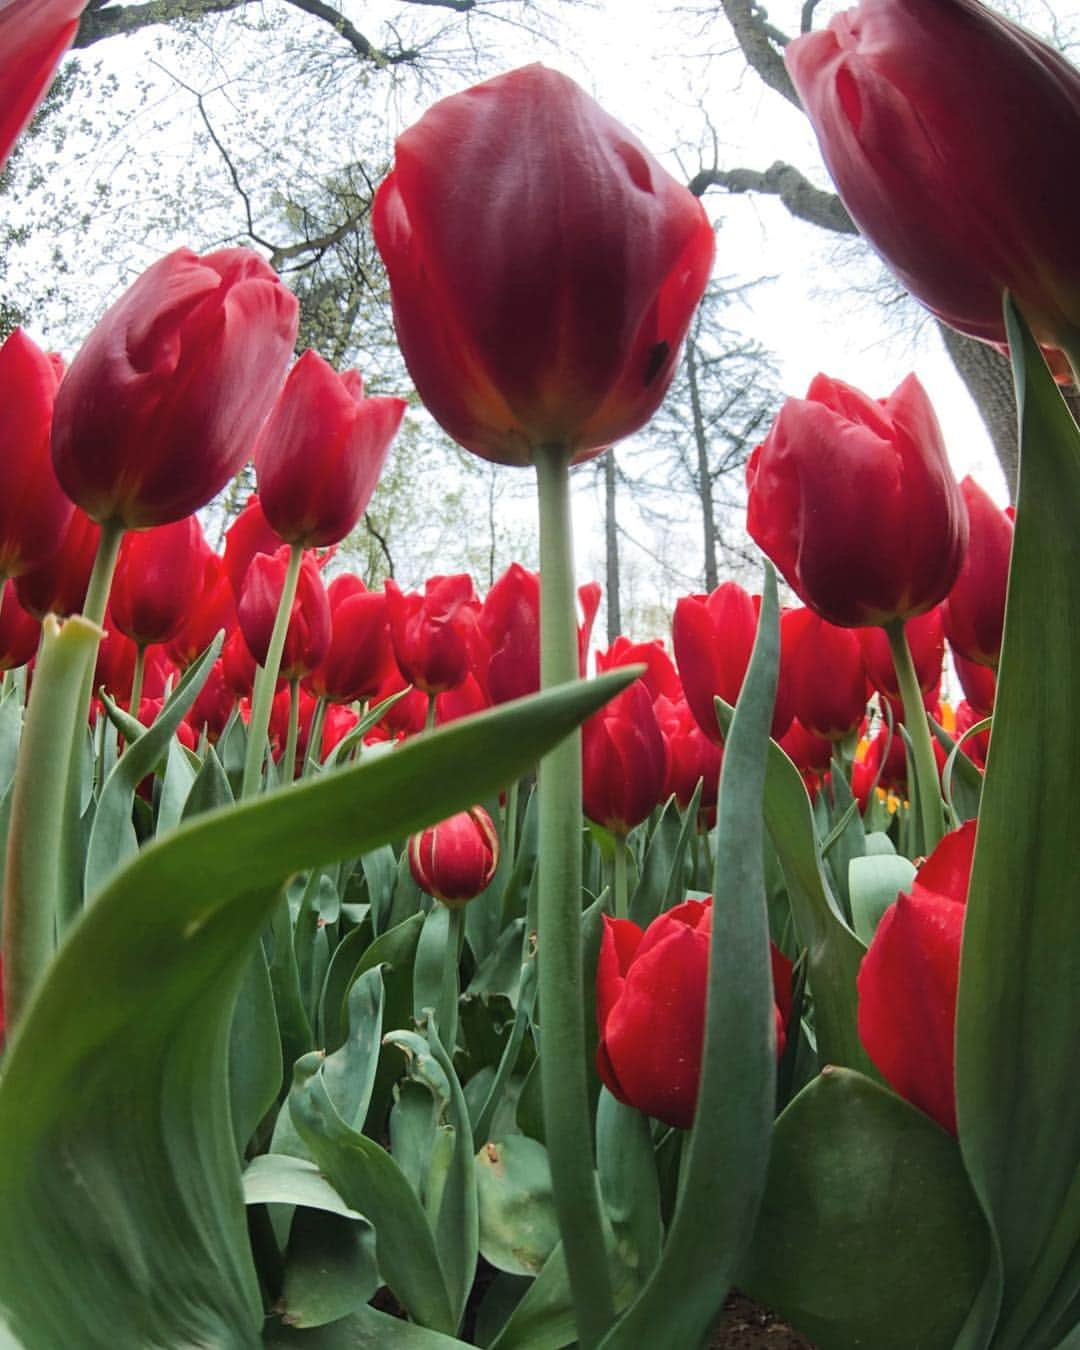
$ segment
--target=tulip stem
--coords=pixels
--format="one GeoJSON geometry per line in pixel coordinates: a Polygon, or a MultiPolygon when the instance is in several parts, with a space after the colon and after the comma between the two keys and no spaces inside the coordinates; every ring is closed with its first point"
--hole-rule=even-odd
{"type": "Polygon", "coordinates": [[[614,837],[614,907],[615,917],[619,919],[628,919],[628,911],[627,861],[628,853],[627,837],[621,833],[616,833],[614,837]]]}
{"type": "Polygon", "coordinates": [[[458,1002],[460,993],[459,968],[465,933],[465,905],[447,906],[449,920],[446,947],[444,953],[441,985],[437,1015],[438,1034],[448,1056],[452,1059],[457,1038],[458,1002]]]}
{"type": "MultiPolygon", "coordinates": [[[[580,732],[576,730],[544,757],[538,773],[538,979],[543,1050],[540,1065],[546,1140],[550,1158],[553,1196],[566,1257],[580,1346],[586,1350],[598,1343],[614,1319],[614,1304],[601,1224],[600,1203],[594,1164],[585,1057],[581,916],[582,908],[582,805],[580,732]]],[[[541,689],[579,679],[568,448],[548,445],[535,452],[539,501],[541,597],[541,689]]]]}
{"type": "Polygon", "coordinates": [[[140,644],[137,646],[128,709],[131,715],[137,718],[141,700],[145,669],[146,647],[140,644]]]}
{"type": "Polygon", "coordinates": [[[285,782],[292,782],[295,777],[295,766],[299,727],[299,677],[289,680],[289,713],[286,743],[282,760],[282,774],[285,782]]]}
{"type": "Polygon", "coordinates": [[[327,704],[326,696],[320,695],[317,700],[311,721],[306,752],[302,772],[302,777],[306,777],[322,762],[321,747],[323,729],[327,704]]]}
{"type": "Polygon", "coordinates": [[[506,790],[506,803],[504,821],[505,850],[508,863],[508,871],[513,872],[517,842],[517,823],[519,796],[519,780],[515,779],[506,790]]]}
{"type": "Polygon", "coordinates": [[[294,544],[290,548],[290,554],[265,663],[257,669],[254,684],[251,717],[249,726],[241,791],[241,798],[245,799],[257,793],[261,781],[263,760],[275,689],[281,664],[292,608],[296,594],[303,553],[302,545],[294,544]]]}
{"type": "Polygon", "coordinates": [[[917,794],[922,831],[922,852],[928,855],[946,832],[938,772],[932,745],[929,724],[902,619],[895,619],[884,625],[891,651],[904,709],[904,721],[911,739],[913,776],[917,794]]]}

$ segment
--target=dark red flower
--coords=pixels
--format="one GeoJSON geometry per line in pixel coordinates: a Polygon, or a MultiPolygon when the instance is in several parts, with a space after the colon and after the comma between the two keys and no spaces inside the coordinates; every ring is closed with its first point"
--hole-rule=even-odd
{"type": "Polygon", "coordinates": [[[87,0],[6,0],[0,7],[0,89],[4,90],[0,104],[0,168],[6,159],[14,143],[50,87],[58,64],[74,39],[87,0]]]}
{"type": "Polygon", "coordinates": [[[897,1092],[936,1120],[945,1130],[956,1133],[954,1051],[955,1017],[964,911],[975,843],[975,820],[946,835],[919,869],[909,894],[900,894],[881,919],[858,973],[858,1031],[864,1047],[875,1065],[897,1092]]]}
{"type": "Polygon", "coordinates": [[[205,504],[237,473],[251,452],[257,431],[272,404],[292,351],[298,316],[297,300],[259,255],[239,247],[199,256],[183,248],[161,259],[140,276],[100,320],[73,361],[57,393],[51,450],[57,475],[67,494],[95,520],[137,529],[181,520],[205,504]]]}
{"type": "Polygon", "coordinates": [[[490,653],[487,668],[487,686],[492,702],[499,704],[537,692],[540,686],[539,625],[540,596],[539,575],[513,562],[486,594],[479,617],[480,630],[489,645],[490,653]]]}
{"type": "MultiPolygon", "coordinates": [[[[596,1009],[600,1037],[596,1067],[604,1084],[619,1100],[680,1129],[691,1128],[697,1098],[703,1043],[712,910],[711,898],[701,901],[691,899],[659,916],[644,932],[632,921],[605,917],[597,972],[596,1009]]],[[[775,1015],[778,1054],[782,1052],[786,1020],[791,1008],[791,965],[773,948],[775,1015]]]]}
{"type": "Polygon", "coordinates": [[[410,868],[415,882],[422,890],[451,907],[460,907],[480,894],[490,885],[498,865],[500,851],[497,831],[489,815],[482,807],[477,806],[453,816],[411,837],[407,849],[410,868]]]}
{"type": "Polygon", "coordinates": [[[665,171],[639,143],[566,76],[534,64],[440,101],[397,140],[394,169],[378,190],[373,215],[375,238],[389,274],[398,339],[419,394],[441,425],[468,450],[504,464],[528,464],[537,448],[560,443],[581,460],[642,426],[655,412],[671,379],[680,345],[710,272],[714,248],[712,230],[699,201],[665,171]]]}
{"type": "MultiPolygon", "coordinates": [[[[56,479],[50,455],[50,437],[58,377],[54,363],[17,327],[0,347],[0,555],[0,577],[18,576],[44,563],[59,550],[75,507],[56,479]]],[[[0,8],[0,43],[3,39],[5,11],[0,8]]]]}
{"type": "Polygon", "coordinates": [[[386,595],[364,590],[356,578],[339,577],[327,588],[331,611],[331,641],[324,659],[312,673],[308,684],[313,692],[333,702],[347,703],[374,697],[385,682],[394,660],[389,628],[386,595]],[[361,586],[361,590],[354,590],[353,582],[361,586]]]}
{"type": "Polygon", "coordinates": [[[423,594],[402,592],[391,578],[385,584],[387,610],[395,658],[404,679],[427,693],[438,693],[462,683],[470,671],[480,606],[468,574],[428,578],[423,594]]]}
{"type": "Polygon", "coordinates": [[[25,609],[40,619],[50,612],[60,617],[82,612],[100,536],[100,527],[78,508],[74,509],[58,549],[43,563],[16,579],[14,588],[25,609]]]}
{"type": "Polygon", "coordinates": [[[315,352],[308,349],[294,365],[258,437],[253,454],[262,510],[279,537],[309,547],[338,543],[355,527],[377,484],[391,442],[401,421],[407,403],[398,397],[364,398],[361,376],[355,370],[339,374],[315,352]]]}
{"type": "Polygon", "coordinates": [[[682,686],[675,668],[660,639],[637,643],[619,634],[606,652],[596,652],[596,672],[601,673],[617,667],[640,663],[646,665],[646,673],[641,677],[654,701],[662,695],[670,699],[679,699],[682,695],[682,686]]]}
{"type": "Polygon", "coordinates": [[[0,586],[0,672],[24,666],[35,656],[40,639],[41,627],[40,621],[25,610],[19,601],[13,584],[9,579],[0,586]]]}
{"type": "Polygon", "coordinates": [[[714,821],[722,756],[722,748],[703,733],[684,697],[672,700],[662,695],[654,701],[654,713],[668,749],[668,774],[663,790],[663,797],[674,794],[680,807],[685,810],[689,805],[699,780],[703,785],[699,805],[699,820],[709,828],[714,821]]]}
{"type": "Polygon", "coordinates": [[[223,565],[237,600],[241,592],[247,569],[255,555],[259,553],[274,555],[283,543],[267,521],[257,494],[251,494],[244,508],[230,525],[225,534],[223,565]]]}
{"type": "Polygon", "coordinates": [[[953,662],[960,683],[966,697],[976,711],[983,715],[992,713],[996,689],[996,675],[992,668],[964,659],[958,652],[952,652],[953,662]]]}
{"type": "Polygon", "coordinates": [[[663,798],[668,774],[668,751],[653,709],[652,700],[643,680],[637,680],[582,724],[583,808],[587,818],[623,836],[648,817],[663,798]]]}
{"type": "Polygon", "coordinates": [[[177,522],[143,531],[128,532],[123,539],[109,600],[112,622],[140,647],[167,642],[178,634],[201,591],[208,550],[197,517],[190,516],[177,522]]]}
{"type": "Polygon", "coordinates": [[[203,555],[203,573],[199,589],[193,599],[180,629],[168,646],[168,655],[180,668],[185,668],[194,662],[222,630],[227,635],[235,629],[237,624],[235,598],[222,558],[206,549],[203,555]]]}
{"type": "Polygon", "coordinates": [[[1007,584],[1013,536],[1013,521],[1008,513],[997,506],[983,489],[969,475],[960,483],[970,521],[969,543],[962,567],[942,607],[945,634],[953,650],[967,660],[996,669],[1001,647],[1007,584]]]}
{"type": "Polygon", "coordinates": [[[812,734],[832,741],[847,737],[859,727],[866,711],[867,685],[860,644],[856,632],[831,624],[806,607],[785,611],[782,620],[782,639],[787,688],[795,718],[812,734]]]}
{"type": "MultiPolygon", "coordinates": [[[[936,702],[941,678],[944,655],[944,638],[942,622],[942,606],[936,606],[930,610],[906,621],[904,629],[920,687],[924,695],[932,696],[932,702],[936,702]]],[[[871,626],[858,629],[866,672],[873,687],[893,701],[900,702],[900,693],[888,638],[883,629],[871,626]]]]}
{"type": "Polygon", "coordinates": [[[1080,205],[1072,148],[1080,139],[1080,74],[1060,53],[976,0],[866,0],[832,18],[827,28],[798,38],[784,48],[788,69],[816,131],[827,166],[847,208],[864,235],[910,291],[944,322],[974,337],[1003,342],[1002,293],[1007,288],[1017,300],[1040,341],[1058,345],[1080,325],[1080,267],[1077,262],[1074,225],[1080,205]]]}
{"type": "MultiPolygon", "coordinates": [[[[301,564],[296,595],[291,610],[279,675],[282,680],[298,679],[311,673],[324,658],[330,643],[331,627],[330,609],[324,585],[313,554],[305,553],[301,564]]],[[[276,555],[256,554],[247,570],[237,609],[239,627],[251,655],[260,666],[265,665],[289,559],[289,547],[282,547],[276,555]]]]}
{"type": "Polygon", "coordinates": [[[986,714],[974,709],[968,700],[962,700],[957,707],[955,715],[955,738],[960,743],[962,752],[967,755],[978,768],[985,770],[991,730],[987,728],[972,735],[964,735],[985,718],[986,714]]]}
{"type": "Polygon", "coordinates": [[[196,739],[205,729],[209,742],[216,743],[235,707],[236,697],[225,678],[223,663],[220,657],[212,666],[208,676],[184,720],[195,733],[196,739]]]}
{"type": "Polygon", "coordinates": [[[920,614],[942,600],[958,575],[967,541],[967,516],[962,496],[951,472],[936,417],[921,384],[912,374],[886,399],[874,400],[850,386],[818,374],[804,399],[786,399],[765,440],[753,453],[748,468],[748,531],[808,606],[830,622],[843,626],[875,625],[920,614]]]}

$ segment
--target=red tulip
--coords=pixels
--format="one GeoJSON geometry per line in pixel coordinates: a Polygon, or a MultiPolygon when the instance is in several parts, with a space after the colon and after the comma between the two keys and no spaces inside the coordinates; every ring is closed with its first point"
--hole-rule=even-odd
{"type": "MultiPolygon", "coordinates": [[[[604,1084],[621,1101],[680,1129],[691,1128],[697,1096],[705,1025],[705,1007],[713,901],[709,900],[689,900],[659,916],[644,932],[632,921],[605,917],[597,972],[596,1007],[600,1037],[596,1067],[604,1084]]],[[[782,1053],[786,1018],[791,1006],[791,964],[773,947],[773,971],[776,1027],[778,1053],[782,1053]]]]}
{"type": "Polygon", "coordinates": [[[257,553],[274,555],[284,541],[275,533],[266,518],[257,494],[251,494],[244,508],[232,522],[225,533],[223,567],[229,578],[235,597],[239,598],[248,566],[257,553]]]}
{"type": "MultiPolygon", "coordinates": [[[[313,555],[305,552],[301,565],[296,595],[291,610],[279,674],[279,679],[290,680],[310,674],[324,658],[329,647],[331,631],[330,610],[325,588],[313,555]]],[[[239,627],[251,655],[260,666],[265,665],[289,559],[289,549],[283,546],[276,555],[257,554],[248,568],[237,609],[239,627]]]]}
{"type": "MultiPolygon", "coordinates": [[[[103,625],[106,635],[98,648],[94,680],[94,691],[103,687],[112,699],[126,708],[130,701],[137,651],[136,644],[118,628],[112,618],[111,610],[107,608],[103,625]]],[[[152,647],[146,652],[141,697],[153,699],[163,697],[166,679],[172,668],[161,647],[152,647]]]]}
{"type": "Polygon", "coordinates": [[[82,612],[100,536],[100,527],[79,508],[75,508],[57,551],[45,562],[15,580],[15,590],[25,609],[41,620],[49,612],[61,617],[82,612]]]}
{"type": "Polygon", "coordinates": [[[996,678],[993,668],[965,660],[958,652],[952,652],[953,662],[960,683],[966,697],[974,709],[983,715],[989,714],[993,709],[996,687],[996,678]]]}
{"type": "MultiPolygon", "coordinates": [[[[757,611],[753,598],[735,582],[724,582],[709,595],[694,595],[681,598],[676,604],[672,632],[676,662],[688,703],[704,733],[719,744],[721,740],[713,699],[720,697],[732,705],[736,701],[749,661],[756,633],[757,611]]],[[[792,716],[781,678],[771,731],[775,739],[783,734],[792,716]]]]}
{"type": "Polygon", "coordinates": [[[838,740],[848,736],[858,728],[865,714],[867,696],[866,677],[859,640],[854,631],[834,626],[807,608],[786,611],[782,620],[782,639],[789,693],[794,715],[809,732],[829,740],[838,740]]]}
{"type": "Polygon", "coordinates": [[[117,628],[141,647],[169,641],[178,633],[197,597],[204,577],[207,548],[197,517],[192,517],[153,529],[126,534],[121,547],[109,601],[112,619],[117,628]]]}
{"type": "Polygon", "coordinates": [[[1013,521],[1008,513],[1000,509],[969,475],[960,485],[968,509],[970,528],[968,549],[958,576],[942,608],[945,633],[953,650],[969,661],[996,668],[1001,648],[1007,584],[1013,536],[1013,521]]]}
{"type": "Polygon", "coordinates": [[[227,635],[235,629],[237,623],[234,593],[222,558],[206,550],[203,555],[203,572],[200,589],[194,597],[180,629],[168,646],[168,655],[181,669],[191,665],[206,649],[221,630],[227,635]]]}
{"type": "Polygon", "coordinates": [[[248,249],[231,249],[200,256],[181,248],[146,270],[98,322],[69,369],[57,394],[52,443],[53,463],[64,490],[95,520],[139,528],[180,520],[205,504],[236,474],[250,454],[258,429],[273,403],[291,352],[297,327],[298,302],[264,261],[248,249]]]}
{"type": "Polygon", "coordinates": [[[679,699],[682,695],[682,686],[674,665],[665,650],[662,640],[656,639],[648,642],[634,643],[624,636],[618,635],[606,653],[597,652],[596,662],[597,674],[617,667],[640,663],[645,664],[647,668],[642,680],[654,701],[662,695],[670,699],[679,699]]]}
{"type": "Polygon", "coordinates": [[[351,589],[354,578],[338,577],[327,590],[331,613],[331,641],[324,659],[312,673],[309,683],[313,692],[333,702],[347,703],[374,697],[385,682],[394,660],[388,624],[387,602],[384,594],[351,589]]]}
{"type": "Polygon", "coordinates": [[[222,673],[228,687],[236,699],[251,699],[257,666],[238,625],[226,638],[222,651],[222,673]]]}
{"type": "MultiPolygon", "coordinates": [[[[48,449],[58,378],[54,363],[17,327],[0,347],[0,577],[15,577],[43,564],[59,550],[75,507],[57,482],[48,449]]],[[[3,37],[4,11],[0,9],[0,42],[3,37]]]]}
{"type": "Polygon", "coordinates": [[[0,104],[0,164],[1,168],[15,141],[30,119],[51,85],[57,66],[74,39],[87,0],[4,0],[0,5],[0,89],[4,90],[0,104]]]}
{"type": "Polygon", "coordinates": [[[964,699],[957,707],[955,717],[955,738],[961,745],[961,752],[966,754],[978,768],[985,769],[989,746],[990,732],[988,728],[962,739],[968,731],[984,719],[986,714],[974,709],[968,701],[964,699]]]}
{"type": "Polygon", "coordinates": [[[654,701],[654,712],[668,750],[668,774],[661,796],[665,798],[673,793],[681,809],[687,809],[700,780],[702,789],[699,805],[699,821],[708,828],[714,823],[722,755],[721,747],[704,735],[684,697],[674,700],[662,695],[654,701]]]}
{"type": "Polygon", "coordinates": [[[512,563],[505,573],[493,584],[484,600],[479,617],[479,627],[490,649],[487,671],[488,691],[493,702],[499,704],[537,692],[540,686],[539,627],[540,588],[538,574],[527,570],[518,563],[512,563]]]}
{"type": "Polygon", "coordinates": [[[582,724],[583,808],[587,818],[622,836],[646,819],[663,798],[668,774],[668,752],[652,706],[652,700],[644,680],[637,680],[582,724]]]}
{"type": "Polygon", "coordinates": [[[818,374],[811,383],[806,399],[787,399],[762,445],[755,449],[748,467],[749,491],[747,529],[807,605],[834,624],[851,627],[882,623],[923,613],[944,598],[959,571],[967,541],[967,518],[962,496],[950,470],[937,420],[924,390],[912,374],[885,400],[874,400],[843,383],[818,374]]]}
{"type": "MultiPolygon", "coordinates": [[[[942,605],[906,621],[905,632],[920,687],[924,695],[932,696],[932,702],[936,702],[941,679],[944,650],[944,638],[942,622],[942,605]]],[[[900,694],[889,642],[884,630],[878,627],[865,627],[857,630],[866,671],[873,688],[899,704],[900,694]]]]}
{"type": "Polygon", "coordinates": [[[445,725],[462,718],[475,715],[492,707],[491,702],[482,686],[475,676],[470,672],[462,683],[437,695],[435,699],[435,722],[437,726],[445,725]]]}
{"type": "Polygon", "coordinates": [[[198,737],[205,729],[209,742],[216,743],[229,719],[236,704],[236,698],[225,677],[223,663],[220,657],[212,666],[206,681],[184,719],[198,737]]]}
{"type": "Polygon", "coordinates": [[[858,1033],[871,1060],[894,1089],[952,1133],[956,1132],[954,1033],[963,918],[975,842],[975,820],[946,835],[917,872],[910,894],[901,894],[883,915],[858,973],[858,1033]]]}
{"type": "Polygon", "coordinates": [[[796,766],[804,777],[822,775],[829,771],[834,747],[829,739],[810,733],[796,716],[779,742],[780,746],[796,766]]]}
{"type": "Polygon", "coordinates": [[[19,601],[12,582],[8,579],[0,588],[0,671],[14,669],[27,664],[35,655],[38,647],[41,631],[40,621],[25,610],[19,601]]]}
{"type": "Polygon", "coordinates": [[[387,609],[395,658],[404,678],[426,693],[437,693],[461,684],[469,673],[480,606],[468,574],[428,578],[423,593],[403,593],[391,578],[385,582],[387,609]]]}
{"type": "Polygon", "coordinates": [[[311,349],[295,363],[259,436],[253,454],[261,504],[267,520],[282,540],[310,547],[337,543],[353,529],[370,500],[407,404],[399,398],[364,398],[361,377],[355,370],[339,374],[311,349]]]}
{"type": "Polygon", "coordinates": [[[499,837],[490,816],[482,807],[477,806],[453,816],[409,839],[407,853],[413,878],[421,889],[452,908],[458,908],[482,893],[493,880],[499,861],[499,837]]]}
{"type": "Polygon", "coordinates": [[[439,102],[397,140],[394,170],[378,190],[373,215],[375,238],[389,274],[398,339],[419,394],[441,425],[466,448],[498,463],[525,465],[542,446],[564,445],[581,461],[643,425],[656,411],[671,379],[681,342],[709,275],[714,249],[712,230],[700,202],[672,178],[633,137],[566,76],[533,64],[439,102]]]}
{"type": "Polygon", "coordinates": [[[1080,141],[1080,74],[1062,55],[976,0],[863,0],[858,7],[835,16],[826,29],[799,37],[785,48],[785,59],[842,199],[862,232],[910,291],[943,321],[975,338],[1003,342],[1002,291],[1010,289],[1040,340],[1057,346],[1080,325],[1080,266],[1076,258],[1075,225],[1080,205],[1072,147],[1080,141]]]}

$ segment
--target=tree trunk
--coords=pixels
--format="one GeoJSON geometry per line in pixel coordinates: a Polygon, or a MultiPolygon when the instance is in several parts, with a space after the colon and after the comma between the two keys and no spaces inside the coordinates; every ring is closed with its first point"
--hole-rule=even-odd
{"type": "Polygon", "coordinates": [[[1015,501],[1018,461],[1017,413],[1009,360],[991,346],[969,338],[938,321],[937,326],[948,354],[971,395],[989,435],[1006,480],[1010,501],[1015,501]]]}
{"type": "Polygon", "coordinates": [[[614,449],[609,449],[604,456],[605,500],[606,584],[607,641],[610,646],[622,630],[620,601],[619,564],[616,508],[616,490],[617,482],[614,449]]]}
{"type": "Polygon", "coordinates": [[[706,592],[710,593],[718,587],[717,544],[715,514],[709,458],[709,447],[705,424],[698,375],[695,333],[688,334],[685,350],[685,359],[689,388],[693,433],[697,457],[698,492],[703,518],[704,570],[706,592]]]}

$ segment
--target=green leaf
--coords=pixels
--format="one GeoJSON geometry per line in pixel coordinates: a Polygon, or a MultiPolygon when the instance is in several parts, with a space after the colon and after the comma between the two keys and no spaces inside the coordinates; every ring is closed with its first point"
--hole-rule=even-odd
{"type": "Polygon", "coordinates": [[[0,1087],[0,1307],[27,1350],[185,1344],[256,1345],[262,1312],[248,1248],[226,1080],[229,1027],[237,988],[285,876],[351,856],[446,817],[519,773],[627,682],[625,673],[614,672],[591,682],[576,682],[422,736],[388,754],[228,808],[203,813],[146,847],[115,874],[70,931],[8,1047],[0,1087]]]}
{"type": "Polygon", "coordinates": [[[262,1344],[269,1350],[467,1350],[468,1343],[424,1328],[369,1307],[365,1307],[341,1321],[318,1329],[298,1331],[279,1324],[267,1328],[262,1344]]]}
{"type": "Polygon", "coordinates": [[[849,889],[856,934],[863,943],[869,945],[883,913],[897,898],[898,892],[909,891],[916,872],[914,865],[907,859],[896,855],[880,854],[853,858],[849,864],[849,889]]]}
{"type": "Polygon", "coordinates": [[[638,1286],[643,1285],[659,1258],[662,1238],[659,1184],[649,1122],[643,1113],[620,1102],[605,1088],[601,1091],[596,1120],[596,1151],[602,1199],[616,1242],[621,1262],[635,1276],[638,1286]]]}
{"type": "MultiPolygon", "coordinates": [[[[857,1034],[856,976],[866,948],[844,921],[824,873],[811,806],[802,778],[794,764],[775,742],[770,742],[765,794],[765,820],[784,873],[800,945],[808,951],[808,979],[814,1002],[815,1028],[821,1062],[856,1068],[872,1077],[878,1077],[862,1047],[857,1034]]],[[[733,710],[718,699],[716,708],[723,728],[729,724],[733,710]]]]}
{"type": "Polygon", "coordinates": [[[988,1249],[985,1224],[963,1169],[957,1143],[930,1119],[886,1089],[847,1069],[830,1069],[814,1080],[783,1113],[775,1127],[766,1193],[750,1250],[737,1279],[742,1289],[788,1319],[821,1350],[950,1350],[983,1275],[988,1249]]]}
{"type": "Polygon", "coordinates": [[[276,1308],[290,1325],[311,1328],[334,1322],[366,1304],[382,1283],[376,1261],[376,1239],[373,1227],[365,1220],[357,1221],[318,1209],[297,1208],[293,1219],[285,1255],[284,1283],[276,1308]]]}
{"type": "Polygon", "coordinates": [[[776,1091],[774,1012],[763,863],[764,838],[762,816],[769,738],[779,662],[779,622],[775,572],[767,566],[756,640],[734,717],[726,735],[718,804],[718,823],[705,1036],[696,1115],[683,1160],[677,1205],[660,1258],[637,1300],[601,1343],[610,1350],[635,1350],[644,1345],[699,1345],[719,1313],[741,1254],[749,1240],[765,1183],[776,1091]]]}
{"type": "Polygon", "coordinates": [[[1060,1340],[1062,1316],[1080,1292],[1080,1097],[1075,1084],[1080,1025],[1077,973],[1080,968],[1080,916],[1075,865],[1075,783],[1080,754],[1080,532],[1080,433],[1024,324],[1009,301],[1005,311],[1020,413],[1021,467],[1011,572],[994,718],[965,923],[957,1018],[957,1091],[960,1140],[967,1168],[997,1236],[999,1261],[984,1294],[982,1332],[989,1332],[998,1296],[1001,1306],[991,1344],[997,1350],[1041,1350],[1060,1340]]]}
{"type": "Polygon", "coordinates": [[[550,1167],[546,1148],[536,1141],[518,1133],[496,1142],[488,1142],[476,1154],[475,1163],[479,1210],[480,1250],[487,1261],[498,1269],[512,1274],[536,1276],[558,1243],[559,1236],[551,1190],[550,1167]]]}
{"type": "Polygon", "coordinates": [[[312,1162],[285,1155],[270,1153],[255,1157],[244,1171],[242,1179],[245,1204],[287,1204],[321,1210],[343,1217],[360,1220],[365,1216],[350,1208],[312,1162]]]}

